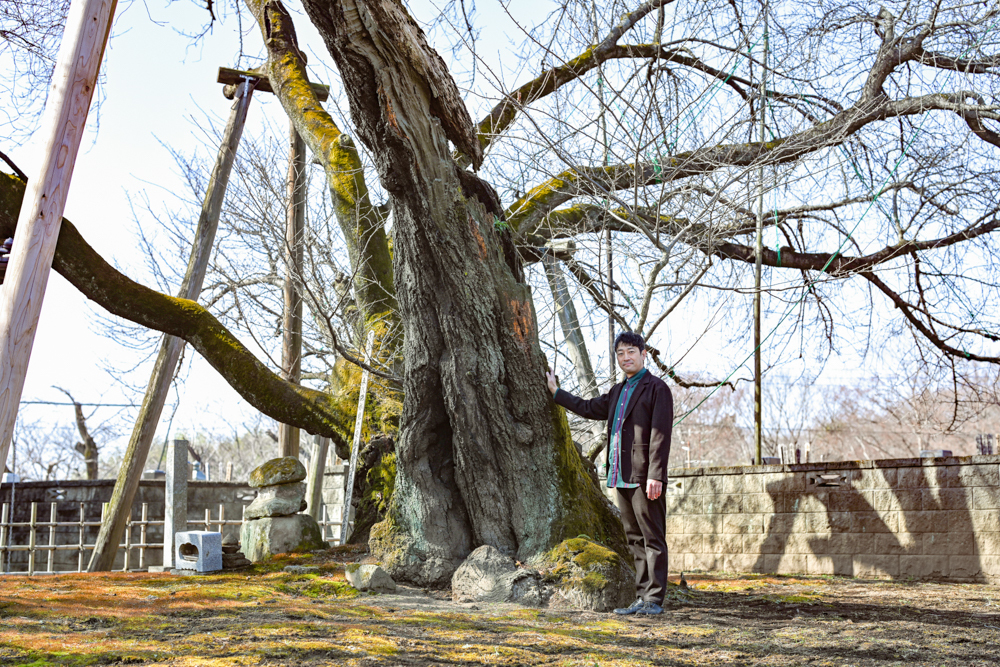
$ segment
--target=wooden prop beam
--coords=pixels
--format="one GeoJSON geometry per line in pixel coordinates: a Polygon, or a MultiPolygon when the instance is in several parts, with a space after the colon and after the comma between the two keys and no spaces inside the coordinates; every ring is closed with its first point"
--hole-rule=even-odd
{"type": "Polygon", "coordinates": [[[20,212],[14,242],[0,295],[0,471],[5,464],[24,383],[71,179],[117,2],[113,0],[72,0],[45,110],[42,119],[43,159],[38,171],[29,181],[20,212]]]}
{"type": "MultiPolygon", "coordinates": [[[[255,91],[275,93],[266,74],[257,71],[249,70],[246,71],[229,68],[219,67],[217,82],[228,85],[236,85],[242,82],[247,78],[255,79],[258,82],[255,87],[255,91]]],[[[314,83],[309,84],[320,102],[325,102],[329,96],[330,86],[314,83]]]]}
{"type": "MultiPolygon", "coordinates": [[[[301,378],[302,336],[302,298],[298,284],[302,280],[305,226],[306,188],[306,147],[304,141],[295,128],[294,123],[290,121],[289,167],[287,181],[287,197],[286,230],[284,248],[286,267],[283,289],[283,322],[282,371],[284,379],[299,385],[301,378]]],[[[279,427],[279,448],[281,457],[300,457],[300,429],[294,426],[282,423],[279,427]]]]}
{"type": "MultiPolygon", "coordinates": [[[[90,572],[111,570],[128,521],[141,476],[185,342],[180,338],[165,334],[143,400],[92,555],[89,567],[90,572]]],[[[243,85],[241,94],[232,109],[204,199],[185,276],[179,291],[179,298],[197,302],[204,283],[230,176],[245,123],[253,90],[252,85],[243,85]]]]}

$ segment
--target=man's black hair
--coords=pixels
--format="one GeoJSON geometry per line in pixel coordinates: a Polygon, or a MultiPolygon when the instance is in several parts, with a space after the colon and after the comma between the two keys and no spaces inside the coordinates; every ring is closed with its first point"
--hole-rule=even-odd
{"type": "Polygon", "coordinates": [[[619,334],[614,341],[614,350],[617,351],[620,345],[633,346],[639,349],[640,353],[645,350],[645,342],[641,335],[633,332],[626,331],[619,334]]]}

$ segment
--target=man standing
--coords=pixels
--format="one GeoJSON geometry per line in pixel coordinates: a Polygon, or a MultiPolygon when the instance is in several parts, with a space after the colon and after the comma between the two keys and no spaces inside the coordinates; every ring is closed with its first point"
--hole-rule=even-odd
{"type": "Polygon", "coordinates": [[[636,570],[637,600],[629,607],[614,610],[618,614],[661,614],[667,579],[667,547],[665,537],[665,504],[663,490],[668,464],[673,414],[672,396],[667,384],[644,369],[646,357],[645,342],[639,334],[624,332],[616,338],[614,346],[618,364],[626,376],[625,380],[614,385],[609,392],[593,399],[585,400],[559,389],[555,375],[550,371],[547,375],[548,386],[556,403],[585,418],[608,421],[607,486],[617,490],[617,502],[636,570]]]}

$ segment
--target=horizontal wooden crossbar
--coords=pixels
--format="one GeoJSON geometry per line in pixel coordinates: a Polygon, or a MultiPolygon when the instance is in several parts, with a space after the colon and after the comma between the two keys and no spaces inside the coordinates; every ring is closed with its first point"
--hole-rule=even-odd
{"type": "MultiPolygon", "coordinates": [[[[235,85],[240,83],[247,77],[258,80],[258,82],[254,90],[257,91],[274,93],[273,89],[267,77],[259,72],[238,70],[230,68],[220,67],[217,82],[228,85],[235,85]]],[[[328,99],[330,87],[326,85],[311,82],[311,86],[319,101],[324,102],[328,99]]]]}

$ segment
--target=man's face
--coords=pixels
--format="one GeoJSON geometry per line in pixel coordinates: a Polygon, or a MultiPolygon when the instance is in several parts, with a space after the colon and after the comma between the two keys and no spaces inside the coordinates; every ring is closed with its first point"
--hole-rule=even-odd
{"type": "Polygon", "coordinates": [[[624,372],[627,377],[631,377],[643,369],[646,356],[646,350],[640,351],[638,347],[621,343],[616,350],[617,361],[619,366],[624,372]]]}

